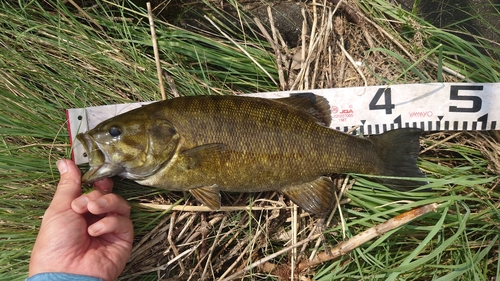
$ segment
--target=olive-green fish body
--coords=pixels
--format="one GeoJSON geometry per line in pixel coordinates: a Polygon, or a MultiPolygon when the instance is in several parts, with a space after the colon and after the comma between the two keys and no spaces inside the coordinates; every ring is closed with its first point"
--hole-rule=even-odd
{"type": "MultiPolygon", "coordinates": [[[[203,96],[178,98],[151,104],[105,121],[89,132],[78,136],[88,150],[97,152],[89,152],[91,169],[84,177],[85,182],[116,174],[132,179],[143,185],[174,190],[188,190],[198,199],[213,209],[221,207],[219,191],[238,192],[249,192],[275,190],[283,192],[300,206],[313,213],[323,213],[329,210],[333,201],[334,184],[325,175],[350,172],[368,174],[420,177],[424,176],[414,164],[419,147],[418,138],[421,132],[413,129],[395,130],[372,138],[359,138],[328,128],[329,118],[328,104],[324,98],[309,94],[277,100],[235,96],[203,96]]],[[[385,184],[403,188],[408,185],[419,186],[422,182],[389,180],[385,184]]]]}

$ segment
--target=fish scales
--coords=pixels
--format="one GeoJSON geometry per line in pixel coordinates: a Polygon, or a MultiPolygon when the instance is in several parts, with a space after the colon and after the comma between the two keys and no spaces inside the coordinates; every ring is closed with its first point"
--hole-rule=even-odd
{"type": "MultiPolygon", "coordinates": [[[[376,137],[360,138],[327,128],[329,120],[328,104],[324,98],[307,95],[275,100],[235,96],[202,96],[177,98],[148,105],[105,121],[86,133],[78,136],[88,151],[95,151],[90,162],[91,169],[83,178],[88,182],[105,176],[118,175],[132,179],[143,185],[173,190],[188,190],[198,199],[213,209],[220,207],[219,191],[238,192],[249,192],[275,190],[283,192],[299,205],[308,211],[319,214],[327,211],[332,206],[334,187],[327,175],[346,172],[413,177],[424,177],[415,163],[419,147],[418,139],[421,132],[414,129],[395,130],[376,137]],[[136,154],[136,159],[130,159],[130,154],[136,154]]],[[[404,189],[420,186],[425,182],[386,179],[382,182],[394,188],[404,189]]]]}
{"type": "MultiPolygon", "coordinates": [[[[207,180],[216,178],[224,183],[218,183],[220,190],[233,191],[237,188],[250,191],[277,190],[284,186],[311,180],[323,174],[351,171],[362,173],[374,172],[362,168],[369,165],[358,165],[376,161],[370,152],[370,143],[366,140],[350,136],[318,125],[312,117],[296,110],[290,110],[285,104],[276,106],[276,101],[246,98],[230,99],[218,96],[208,96],[204,98],[178,99],[155,111],[170,120],[179,133],[185,140],[185,149],[216,143],[224,144],[226,148],[214,162],[200,170],[182,172],[189,181],[177,185],[184,187],[188,185],[192,188],[200,183],[191,179],[197,175],[206,174],[207,180]],[[258,176],[252,171],[258,171],[258,176]]],[[[169,179],[174,171],[165,173],[169,175],[155,184],[159,186],[176,186],[169,179]]],[[[181,170],[175,173],[181,174],[181,170]]]]}

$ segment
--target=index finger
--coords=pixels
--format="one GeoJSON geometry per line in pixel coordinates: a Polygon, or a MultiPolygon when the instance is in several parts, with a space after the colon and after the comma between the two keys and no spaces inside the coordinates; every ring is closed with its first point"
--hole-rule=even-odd
{"type": "Polygon", "coordinates": [[[94,200],[89,201],[87,208],[89,212],[95,215],[100,215],[109,213],[114,214],[121,216],[129,217],[131,208],[127,201],[123,198],[118,195],[113,193],[109,193],[99,197],[94,200]]]}

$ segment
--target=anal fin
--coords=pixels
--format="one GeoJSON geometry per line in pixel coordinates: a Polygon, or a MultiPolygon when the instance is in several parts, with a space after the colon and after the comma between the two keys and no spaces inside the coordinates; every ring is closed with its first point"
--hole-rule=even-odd
{"type": "Polygon", "coordinates": [[[191,189],[189,191],[194,197],[208,207],[213,210],[219,210],[221,205],[221,198],[218,186],[216,185],[211,185],[213,186],[208,186],[191,189]]]}
{"type": "Polygon", "coordinates": [[[333,181],[328,177],[321,177],[313,181],[289,187],[287,187],[281,191],[292,200],[296,204],[308,212],[319,215],[328,212],[333,207],[335,187],[333,181]]]}

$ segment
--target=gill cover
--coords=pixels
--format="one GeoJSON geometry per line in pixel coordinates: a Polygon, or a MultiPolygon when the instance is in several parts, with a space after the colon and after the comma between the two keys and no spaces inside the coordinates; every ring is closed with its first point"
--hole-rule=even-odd
{"type": "Polygon", "coordinates": [[[137,165],[126,167],[126,171],[120,175],[126,178],[133,179],[141,179],[149,176],[169,162],[178,150],[179,144],[181,138],[174,126],[168,120],[153,120],[147,130],[145,135],[148,139],[148,143],[145,161],[142,165],[137,165]]]}

